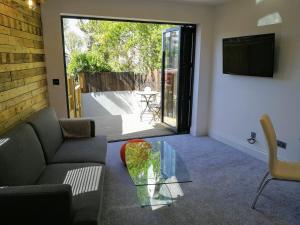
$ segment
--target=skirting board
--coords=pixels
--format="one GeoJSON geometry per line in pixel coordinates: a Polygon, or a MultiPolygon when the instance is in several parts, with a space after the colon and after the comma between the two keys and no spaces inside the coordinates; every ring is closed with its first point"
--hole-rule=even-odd
{"type": "Polygon", "coordinates": [[[241,143],[235,140],[230,140],[229,138],[225,138],[224,136],[217,134],[213,132],[210,132],[209,135],[210,137],[228,145],[251,156],[256,158],[262,161],[267,162],[267,154],[264,152],[254,148],[250,148],[243,143],[241,143]]]}

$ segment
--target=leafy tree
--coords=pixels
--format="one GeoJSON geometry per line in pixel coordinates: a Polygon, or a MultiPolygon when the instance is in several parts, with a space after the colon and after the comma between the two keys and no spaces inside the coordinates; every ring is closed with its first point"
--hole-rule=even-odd
{"type": "Polygon", "coordinates": [[[69,20],[65,18],[63,20],[63,28],[64,32],[68,31],[69,27],[69,20]]]}
{"type": "Polygon", "coordinates": [[[74,32],[72,31],[70,31],[65,33],[65,46],[67,54],[70,55],[74,52],[80,52],[81,49],[83,44],[84,44],[83,40],[74,32]]]}
{"type": "Polygon", "coordinates": [[[93,33],[94,34],[93,30],[95,29],[95,26],[97,26],[97,21],[93,20],[80,19],[82,20],[78,20],[77,25],[78,23],[79,28],[84,32],[86,37],[87,49],[90,50],[91,50],[95,43],[94,37],[93,33]]]}
{"type": "Polygon", "coordinates": [[[94,73],[101,72],[108,72],[112,71],[111,67],[106,63],[100,55],[94,52],[80,53],[75,52],[71,55],[71,59],[70,61],[67,69],[68,74],[76,78],[76,80],[79,74],[79,73],[84,72],[94,73]]]}
{"type": "Polygon", "coordinates": [[[102,55],[104,60],[108,62],[111,67],[117,72],[126,71],[130,71],[142,74],[152,74],[155,70],[160,69],[161,63],[162,48],[161,44],[163,30],[170,27],[170,25],[165,25],[141,23],[117,22],[90,20],[91,21],[82,20],[79,24],[82,31],[86,33],[89,38],[89,50],[102,55]]]}

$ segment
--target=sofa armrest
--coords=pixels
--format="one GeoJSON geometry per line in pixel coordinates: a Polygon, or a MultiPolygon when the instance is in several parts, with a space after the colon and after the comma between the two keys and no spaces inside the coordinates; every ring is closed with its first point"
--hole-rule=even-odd
{"type": "Polygon", "coordinates": [[[83,119],[79,118],[81,119],[60,119],[59,121],[65,138],[81,138],[94,137],[95,135],[95,123],[93,120],[89,119],[83,119]]]}
{"type": "Polygon", "coordinates": [[[70,185],[62,184],[56,185],[37,185],[27,186],[5,187],[0,188],[0,224],[11,225],[69,225],[71,222],[72,193],[70,185]]]}

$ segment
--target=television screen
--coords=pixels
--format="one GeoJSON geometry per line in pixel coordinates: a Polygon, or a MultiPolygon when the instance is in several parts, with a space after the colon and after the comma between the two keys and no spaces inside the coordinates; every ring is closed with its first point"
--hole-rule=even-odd
{"type": "Polygon", "coordinates": [[[271,34],[267,34],[251,36],[240,37],[230,38],[223,39],[223,73],[226,74],[241,75],[254,76],[269,77],[273,77],[274,67],[274,55],[275,37],[275,33],[271,34]]]}

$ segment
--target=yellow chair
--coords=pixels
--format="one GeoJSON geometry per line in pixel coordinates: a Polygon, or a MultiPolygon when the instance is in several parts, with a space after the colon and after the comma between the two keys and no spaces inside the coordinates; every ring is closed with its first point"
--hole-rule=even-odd
{"type": "Polygon", "coordinates": [[[254,209],[257,201],[262,192],[266,186],[271,180],[288,181],[296,182],[300,182],[300,163],[292,162],[286,162],[278,160],[277,155],[277,140],[275,131],[270,118],[268,115],[263,115],[260,120],[261,125],[263,129],[267,142],[269,150],[269,170],[263,178],[257,190],[256,196],[252,204],[252,209],[254,209]]]}

